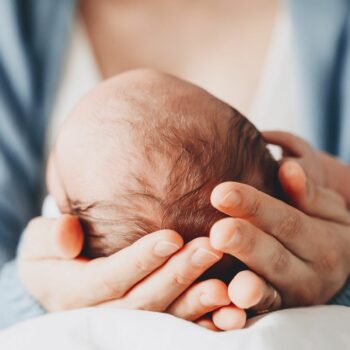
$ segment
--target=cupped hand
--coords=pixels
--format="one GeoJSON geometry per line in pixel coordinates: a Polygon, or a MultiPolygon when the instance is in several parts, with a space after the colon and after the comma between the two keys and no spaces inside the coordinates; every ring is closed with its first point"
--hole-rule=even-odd
{"type": "Polygon", "coordinates": [[[244,184],[229,182],[218,185],[214,190],[211,198],[213,206],[230,216],[219,221],[212,228],[210,238],[211,243],[214,248],[237,258],[246,264],[251,270],[238,273],[229,285],[229,296],[233,303],[242,309],[252,309],[258,312],[270,311],[284,307],[303,306],[327,303],[341,288],[349,277],[350,257],[350,216],[343,198],[331,190],[320,187],[306,177],[300,165],[292,160],[282,163],[279,172],[280,182],[288,195],[300,210],[244,184]]]}
{"type": "Polygon", "coordinates": [[[21,281],[30,293],[35,298],[49,311],[57,311],[90,306],[105,306],[166,312],[184,319],[196,322],[209,328],[215,329],[213,322],[201,316],[230,303],[227,287],[223,282],[213,279],[197,283],[193,282],[206,270],[222,257],[222,253],[212,248],[207,237],[203,237],[196,239],[184,246],[181,236],[176,232],[169,230],[158,231],[143,237],[132,245],[108,257],[89,260],[80,256],[83,244],[83,233],[78,220],[70,215],[64,215],[58,220],[49,219],[40,217],[32,220],[26,229],[18,266],[21,281]]]}
{"type": "Polygon", "coordinates": [[[281,161],[281,163],[289,160],[293,160],[299,163],[302,167],[309,179],[319,186],[333,190],[343,196],[347,204],[347,208],[350,209],[350,191],[349,186],[344,186],[344,183],[348,183],[350,178],[350,169],[349,165],[325,152],[320,151],[314,148],[304,140],[297,136],[290,133],[279,131],[267,131],[263,133],[263,135],[267,142],[281,147],[284,157],[281,161]]]}

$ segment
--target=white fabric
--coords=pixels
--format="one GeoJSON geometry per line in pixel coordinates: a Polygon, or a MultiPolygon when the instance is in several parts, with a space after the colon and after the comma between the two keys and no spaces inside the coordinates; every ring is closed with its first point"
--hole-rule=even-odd
{"type": "Polygon", "coordinates": [[[42,216],[49,218],[59,218],[61,214],[57,204],[53,196],[51,195],[49,195],[45,197],[42,207],[42,216]]]}
{"type": "MultiPolygon", "coordinates": [[[[272,37],[269,51],[254,101],[248,114],[249,119],[261,130],[274,129],[286,130],[307,138],[310,131],[305,129],[305,125],[297,108],[298,94],[295,78],[296,61],[290,21],[287,10],[282,0],[279,12],[272,37]]],[[[53,110],[53,114],[50,123],[47,149],[50,150],[57,135],[60,126],[81,96],[96,85],[102,78],[84,26],[81,18],[77,15],[65,66],[61,80],[57,98],[53,110]]]]}
{"type": "Polygon", "coordinates": [[[61,78],[57,95],[53,108],[53,112],[49,124],[47,141],[47,153],[51,150],[58,133],[60,127],[73,108],[81,97],[100,82],[101,76],[84,26],[81,18],[77,16],[72,33],[72,35],[67,53],[66,61],[61,78]]]}
{"type": "Polygon", "coordinates": [[[294,46],[291,23],[285,2],[281,2],[280,11],[271,40],[269,52],[268,54],[254,101],[248,114],[249,119],[254,123],[259,130],[270,130],[275,129],[289,131],[307,139],[311,130],[306,130],[306,126],[298,109],[299,93],[297,86],[297,74],[295,74],[297,67],[296,51],[294,46]]]}
{"type": "Polygon", "coordinates": [[[259,319],[247,328],[242,330],[218,333],[207,330],[196,325],[171,316],[166,314],[137,311],[95,308],[48,315],[31,321],[20,324],[0,333],[0,349],[12,350],[44,349],[57,350],[93,350],[97,349],[110,350],[150,350],[219,350],[223,349],[270,350],[350,349],[350,308],[335,306],[324,306],[311,308],[285,310],[276,312],[259,319]]]}

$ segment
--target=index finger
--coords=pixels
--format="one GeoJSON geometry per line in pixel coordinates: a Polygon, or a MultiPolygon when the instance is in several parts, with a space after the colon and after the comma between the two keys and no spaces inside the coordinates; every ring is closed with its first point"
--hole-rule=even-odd
{"type": "Polygon", "coordinates": [[[234,182],[225,182],[217,186],[213,191],[211,195],[211,202],[214,207],[228,215],[246,220],[263,231],[272,235],[294,253],[299,256],[310,256],[309,247],[304,244],[305,240],[317,244],[317,237],[313,237],[310,231],[308,223],[308,218],[305,214],[283,202],[260,191],[251,186],[245,184],[234,182]]]}
{"type": "Polygon", "coordinates": [[[130,246],[109,256],[90,260],[84,258],[70,259],[45,258],[41,259],[29,259],[21,261],[22,280],[28,279],[36,281],[36,299],[45,301],[44,305],[51,312],[95,305],[123,296],[127,291],[160,266],[172,255],[183,246],[182,237],[174,231],[168,230],[162,230],[146,235],[130,246]],[[41,295],[44,289],[45,294],[41,295]]]}
{"type": "Polygon", "coordinates": [[[84,272],[86,284],[89,291],[93,290],[95,294],[97,303],[104,301],[121,297],[130,289],[139,282],[158,268],[183,246],[183,239],[179,234],[171,230],[162,230],[147,235],[143,237],[130,246],[119,251],[108,257],[95,259],[88,262],[84,272]]]}
{"type": "Polygon", "coordinates": [[[53,219],[42,217],[38,217],[30,221],[24,233],[24,238],[22,243],[20,252],[21,258],[30,259],[58,258],[67,259],[71,259],[76,257],[80,254],[83,247],[84,234],[78,219],[72,215],[64,214],[58,219],[53,219]]]}
{"type": "Polygon", "coordinates": [[[163,311],[191,285],[199,277],[210,267],[220,260],[223,254],[212,247],[208,237],[199,237],[187,243],[181,251],[176,254],[165,264],[153,274],[150,275],[128,293],[125,301],[121,303],[133,304],[142,309],[150,309],[156,311],[163,311]],[[157,297],[155,298],[155,291],[157,291],[157,297]]]}
{"type": "Polygon", "coordinates": [[[308,214],[322,219],[346,224],[350,222],[350,214],[347,208],[345,199],[339,194],[329,189],[317,185],[311,180],[306,178],[305,174],[301,166],[297,162],[288,160],[282,163],[279,170],[279,178],[282,186],[285,192],[292,201],[295,206],[308,214]]]}

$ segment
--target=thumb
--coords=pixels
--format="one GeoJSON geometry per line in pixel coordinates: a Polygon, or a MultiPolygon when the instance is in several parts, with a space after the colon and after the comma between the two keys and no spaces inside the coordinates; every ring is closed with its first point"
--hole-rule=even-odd
{"type": "Polygon", "coordinates": [[[345,199],[337,193],[329,189],[316,185],[311,179],[307,177],[301,165],[297,162],[293,160],[287,160],[279,167],[279,179],[283,189],[295,207],[312,216],[318,217],[323,219],[347,223],[350,219],[350,213],[347,211],[345,199]]]}
{"type": "MultiPolygon", "coordinates": [[[[279,170],[279,179],[282,186],[285,192],[291,201],[298,206],[304,203],[307,196],[307,180],[306,175],[303,169],[300,164],[296,161],[292,160],[286,160],[281,163],[279,170]]],[[[313,190],[310,187],[309,190],[313,190]]]]}
{"type": "Polygon", "coordinates": [[[24,258],[36,259],[49,258],[54,258],[71,259],[76,257],[80,254],[83,247],[84,235],[79,220],[74,216],[65,214],[58,219],[52,219],[41,217],[33,219],[26,228],[25,233],[24,240],[21,251],[21,256],[24,258]]]}

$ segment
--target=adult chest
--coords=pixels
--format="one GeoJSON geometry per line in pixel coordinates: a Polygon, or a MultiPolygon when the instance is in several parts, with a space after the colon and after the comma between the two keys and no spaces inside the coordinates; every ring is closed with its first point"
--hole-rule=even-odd
{"type": "Polygon", "coordinates": [[[87,1],[81,10],[94,53],[103,77],[109,77],[122,71],[138,67],[152,67],[166,71],[199,85],[247,114],[253,102],[269,48],[271,36],[279,9],[277,0],[266,1],[250,0],[246,2],[221,0],[217,2],[193,2],[191,6],[172,6],[163,1],[162,6],[158,3],[134,6],[122,5],[114,8],[102,3],[98,7],[95,2],[87,1]]]}

